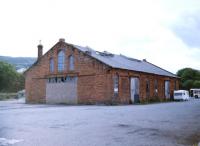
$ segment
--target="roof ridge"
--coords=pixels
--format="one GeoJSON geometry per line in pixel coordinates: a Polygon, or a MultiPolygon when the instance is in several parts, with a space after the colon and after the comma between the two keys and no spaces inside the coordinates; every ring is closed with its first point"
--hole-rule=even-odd
{"type": "Polygon", "coordinates": [[[154,66],[158,68],[171,74],[176,77],[179,77],[177,75],[171,72],[167,71],[167,70],[160,67],[154,64],[149,62],[147,60],[142,62],[145,62],[154,66]]]}
{"type": "Polygon", "coordinates": [[[118,55],[122,57],[123,57],[131,61],[134,61],[141,62],[141,60],[134,58],[126,56],[122,54],[118,55]]]}
{"type": "MultiPolygon", "coordinates": [[[[118,54],[113,54],[107,51],[102,51],[104,52],[94,50],[91,48],[87,46],[83,47],[83,46],[73,44],[65,42],[62,42],[63,43],[64,43],[71,46],[71,47],[75,48],[93,58],[110,67],[115,68],[130,70],[135,71],[143,72],[165,76],[178,78],[176,75],[162,68],[147,61],[137,59],[125,56],[126,55],[118,54]],[[155,67],[157,70],[152,69],[155,67]],[[148,64],[150,65],[148,69],[148,64]],[[145,67],[145,63],[147,63],[146,65],[145,67]],[[124,61],[123,59],[124,57],[124,61]],[[97,53],[98,52],[100,53],[97,53]]],[[[61,42],[59,42],[57,42],[54,46],[49,49],[42,57],[44,57],[49,52],[53,49],[54,49],[57,44],[61,42]]],[[[24,72],[25,75],[27,71],[28,71],[36,64],[41,60],[36,60],[36,62],[29,68],[24,72]]]]}

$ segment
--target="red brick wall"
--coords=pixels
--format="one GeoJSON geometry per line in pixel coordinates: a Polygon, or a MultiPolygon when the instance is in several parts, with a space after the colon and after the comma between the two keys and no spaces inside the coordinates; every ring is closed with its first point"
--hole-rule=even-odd
{"type": "Polygon", "coordinates": [[[131,77],[138,77],[139,79],[140,85],[139,89],[140,93],[140,101],[147,101],[153,99],[157,99],[154,93],[155,90],[154,87],[155,80],[157,80],[158,84],[158,98],[161,100],[165,100],[165,93],[164,82],[167,80],[171,81],[170,82],[170,95],[173,96],[174,86],[174,81],[176,81],[176,88],[178,91],[179,87],[179,80],[176,78],[167,77],[158,75],[154,75],[145,73],[131,71],[127,71],[118,69],[119,70],[113,70],[113,75],[117,73],[118,75],[119,73],[119,93],[118,102],[123,103],[129,103],[130,101],[131,94],[130,93],[130,81],[131,77]],[[149,80],[150,84],[150,96],[148,97],[147,98],[146,91],[146,80],[149,80]]]}
{"type": "Polygon", "coordinates": [[[34,66],[27,72],[26,73],[25,87],[26,91],[26,101],[30,103],[34,103],[36,102],[43,103],[45,102],[45,98],[46,92],[45,94],[46,85],[45,87],[46,81],[45,76],[44,76],[47,72],[48,71],[48,67],[46,66],[47,62],[47,58],[46,56],[42,58],[37,65],[34,66]]]}
{"type": "MultiPolygon", "coordinates": [[[[48,77],[60,76],[64,76],[68,75],[73,76],[78,76],[77,91],[78,99],[78,103],[83,104],[109,103],[122,103],[126,104],[130,103],[130,77],[138,77],[140,81],[140,96],[141,100],[146,100],[146,82],[147,78],[150,82],[150,98],[154,98],[154,80],[157,79],[158,81],[158,96],[164,99],[164,80],[170,80],[170,86],[171,94],[173,93],[174,85],[174,80],[178,79],[149,74],[123,70],[117,69],[112,69],[106,65],[82,52],[63,42],[59,42],[51,48],[36,64],[25,73],[26,77],[25,85],[26,91],[26,101],[30,103],[36,103],[38,102],[45,103],[46,87],[46,81],[48,77]],[[65,49],[65,62],[66,66],[64,72],[57,72],[57,54],[61,49],[65,49]],[[119,74],[119,92],[118,97],[114,97],[113,82],[113,77],[115,74],[119,74]],[[73,71],[69,71],[69,62],[68,57],[73,54],[75,58],[75,67],[73,71]],[[53,57],[54,59],[54,72],[50,74],[49,64],[49,60],[53,57]]],[[[178,88],[178,80],[177,82],[177,90],[178,88]]]]}

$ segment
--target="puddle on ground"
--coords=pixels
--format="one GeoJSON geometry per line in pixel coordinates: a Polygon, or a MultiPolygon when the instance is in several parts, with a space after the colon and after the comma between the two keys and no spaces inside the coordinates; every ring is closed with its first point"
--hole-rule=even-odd
{"type": "Polygon", "coordinates": [[[131,125],[123,124],[118,124],[117,127],[127,128],[131,127],[131,125]]]}
{"type": "Polygon", "coordinates": [[[0,138],[0,146],[5,146],[12,145],[23,141],[25,140],[19,139],[20,140],[16,139],[12,139],[0,138]]]}

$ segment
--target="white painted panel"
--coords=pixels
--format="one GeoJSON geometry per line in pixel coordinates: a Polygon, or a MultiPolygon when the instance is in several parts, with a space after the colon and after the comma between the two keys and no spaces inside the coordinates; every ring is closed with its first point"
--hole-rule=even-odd
{"type": "Polygon", "coordinates": [[[77,79],[71,82],[67,82],[53,83],[46,83],[46,102],[50,104],[60,103],[71,104],[77,104],[77,79]]]}

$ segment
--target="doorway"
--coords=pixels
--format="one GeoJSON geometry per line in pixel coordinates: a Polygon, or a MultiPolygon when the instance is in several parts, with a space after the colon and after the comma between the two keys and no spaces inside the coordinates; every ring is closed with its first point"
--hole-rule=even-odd
{"type": "Polygon", "coordinates": [[[138,103],[139,101],[139,79],[136,77],[132,77],[131,80],[130,84],[131,94],[131,99],[132,103],[138,103]]]}
{"type": "Polygon", "coordinates": [[[170,98],[170,81],[165,81],[165,98],[168,99],[170,98]]]}

